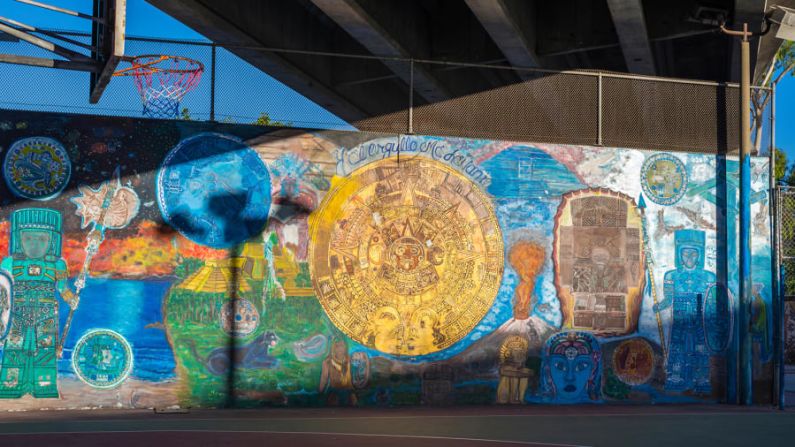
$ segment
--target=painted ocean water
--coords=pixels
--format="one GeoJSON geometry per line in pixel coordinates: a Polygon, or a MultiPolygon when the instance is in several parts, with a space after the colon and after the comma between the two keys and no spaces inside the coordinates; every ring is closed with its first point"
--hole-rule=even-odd
{"type": "MultiPolygon", "coordinates": [[[[74,315],[70,332],[67,337],[64,348],[64,354],[58,365],[59,374],[73,375],[71,363],[72,351],[79,338],[92,329],[108,329],[118,332],[131,344],[134,356],[132,378],[148,381],[159,381],[175,377],[175,361],[162,324],[162,302],[173,282],[172,279],[134,280],[92,278],[87,280],[86,286],[81,293],[79,306],[74,315]]],[[[68,304],[61,302],[60,310],[61,330],[64,326],[69,310],[68,304]]]]}

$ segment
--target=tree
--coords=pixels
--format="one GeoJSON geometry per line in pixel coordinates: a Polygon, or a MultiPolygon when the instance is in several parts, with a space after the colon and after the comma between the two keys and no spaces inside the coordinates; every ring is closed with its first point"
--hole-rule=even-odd
{"type": "Polygon", "coordinates": [[[180,119],[189,121],[192,120],[189,108],[185,107],[181,109],[180,118],[182,118],[180,119]]]}
{"type": "Polygon", "coordinates": [[[272,120],[267,112],[261,112],[258,118],[253,124],[255,125],[275,127],[291,127],[293,123],[289,122],[284,122],[272,120]]]}
{"type": "MultiPolygon", "coordinates": [[[[293,127],[293,122],[282,122],[271,119],[267,112],[261,112],[258,118],[252,124],[261,126],[280,127],[293,127]]],[[[185,107],[180,110],[179,119],[191,121],[193,119],[189,108],[185,107]]],[[[226,116],[219,121],[225,124],[234,124],[235,120],[230,116],[226,116]]]]}
{"type": "MultiPolygon", "coordinates": [[[[775,60],[769,68],[761,84],[764,87],[774,87],[782,78],[788,74],[793,74],[793,68],[795,68],[795,42],[791,41],[784,41],[776,54],[775,60]]],[[[752,102],[751,109],[753,121],[752,126],[754,149],[754,154],[759,154],[762,144],[762,136],[764,125],[764,113],[768,106],[772,97],[772,92],[768,89],[754,89],[751,96],[752,102]]]]}
{"type": "Polygon", "coordinates": [[[775,148],[775,182],[777,185],[784,184],[789,184],[791,179],[792,175],[787,176],[788,170],[788,162],[786,153],[779,148],[775,148]]]}

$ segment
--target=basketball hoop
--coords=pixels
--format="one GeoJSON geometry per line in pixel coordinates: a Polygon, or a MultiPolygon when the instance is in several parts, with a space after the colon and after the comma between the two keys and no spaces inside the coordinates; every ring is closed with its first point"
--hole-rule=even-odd
{"type": "Polygon", "coordinates": [[[200,81],[204,66],[201,62],[180,56],[158,55],[141,55],[130,60],[131,67],[116,71],[112,76],[133,76],[143,104],[143,116],[157,118],[176,118],[179,113],[179,105],[182,98],[196,87],[200,81]]]}

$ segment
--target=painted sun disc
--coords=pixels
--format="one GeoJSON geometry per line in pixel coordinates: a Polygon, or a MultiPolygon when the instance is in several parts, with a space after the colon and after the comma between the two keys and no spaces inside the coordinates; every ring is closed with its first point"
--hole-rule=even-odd
{"type": "Polygon", "coordinates": [[[327,314],[336,326],[356,341],[385,353],[400,355],[422,355],[445,349],[465,337],[489,310],[497,293],[503,270],[504,255],[500,228],[488,198],[476,185],[461,174],[441,163],[423,159],[410,160],[397,165],[394,160],[387,159],[359,169],[343,180],[326,196],[311,223],[311,241],[310,265],[315,291],[327,314]]]}

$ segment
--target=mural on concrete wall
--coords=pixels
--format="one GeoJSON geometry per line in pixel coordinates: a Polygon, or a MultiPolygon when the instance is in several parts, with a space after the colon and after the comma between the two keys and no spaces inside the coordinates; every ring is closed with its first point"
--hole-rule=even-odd
{"type": "Polygon", "coordinates": [[[601,397],[601,373],[602,369],[601,352],[598,342],[592,334],[587,332],[564,331],[551,336],[545,343],[542,360],[543,397],[551,402],[564,403],[572,403],[598,401],[601,397]]]}
{"type": "MultiPolygon", "coordinates": [[[[0,182],[0,409],[113,407],[344,406],[722,401],[733,395],[737,298],[736,225],[738,163],[708,155],[452,138],[275,129],[253,126],[51,115],[32,113],[0,113],[0,147],[5,182],[0,182]]],[[[759,402],[769,400],[772,374],[770,255],[766,160],[753,160],[753,281],[752,326],[754,392],[759,402]]]]}
{"type": "Polygon", "coordinates": [[[587,330],[606,335],[618,335],[634,331],[637,326],[644,280],[640,214],[632,198],[613,191],[599,188],[575,191],[564,195],[556,217],[555,243],[553,254],[556,270],[556,283],[564,320],[564,327],[587,330]]]}
{"type": "Polygon", "coordinates": [[[451,168],[436,161],[418,158],[406,161],[400,166],[388,159],[372,163],[341,180],[326,196],[310,224],[310,269],[318,299],[334,325],[352,339],[368,347],[387,354],[417,356],[442,350],[456,343],[468,334],[492,306],[503,270],[503,243],[496,217],[484,193],[474,184],[451,168]]]}

